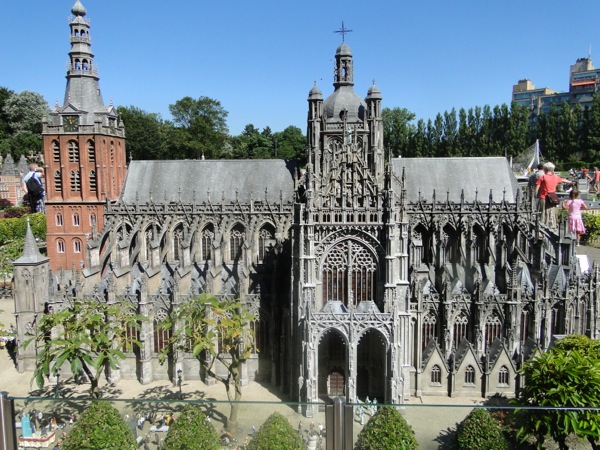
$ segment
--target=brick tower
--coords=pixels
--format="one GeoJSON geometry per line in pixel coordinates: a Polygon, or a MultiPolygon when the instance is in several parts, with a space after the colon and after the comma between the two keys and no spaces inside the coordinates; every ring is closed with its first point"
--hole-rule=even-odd
{"type": "Polygon", "coordinates": [[[85,260],[84,254],[86,242],[102,229],[104,208],[107,202],[118,197],[126,175],[126,156],[124,127],[113,104],[105,106],[100,90],[98,73],[91,48],[90,23],[86,17],[86,10],[79,0],[71,9],[73,16],[69,21],[71,46],[66,76],[67,82],[63,105],[52,110],[43,122],[43,144],[46,191],[47,244],[51,270],[82,268],[85,260]]]}

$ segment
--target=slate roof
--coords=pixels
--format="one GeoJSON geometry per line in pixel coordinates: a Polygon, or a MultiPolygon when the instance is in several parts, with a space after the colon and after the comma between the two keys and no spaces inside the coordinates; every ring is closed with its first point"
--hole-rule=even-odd
{"type": "Polygon", "coordinates": [[[132,161],[129,166],[120,201],[129,204],[154,202],[159,203],[181,202],[185,204],[197,203],[228,204],[234,203],[249,204],[252,195],[253,202],[290,203],[294,201],[294,180],[293,175],[294,167],[291,163],[281,160],[167,160],[163,161],[132,161]]]}
{"type": "Polygon", "coordinates": [[[18,265],[37,264],[45,262],[50,259],[46,257],[40,253],[34,236],[30,226],[29,219],[27,219],[26,231],[24,247],[22,256],[13,262],[14,265],[18,265]]]}
{"type": "MultiPolygon", "coordinates": [[[[466,202],[471,202],[475,200],[477,191],[477,199],[485,203],[489,200],[489,194],[491,189],[495,203],[501,201],[506,190],[506,201],[511,203],[515,201],[518,189],[518,183],[510,168],[508,161],[502,157],[458,157],[456,158],[396,158],[392,160],[392,167],[396,179],[400,180],[404,171],[406,179],[406,190],[409,202],[416,203],[419,199],[419,192],[422,200],[431,201],[434,189],[436,196],[436,201],[446,201],[448,195],[450,202],[460,202],[462,190],[466,202]]],[[[399,182],[394,182],[395,193],[400,194],[400,187],[399,182]]]]}

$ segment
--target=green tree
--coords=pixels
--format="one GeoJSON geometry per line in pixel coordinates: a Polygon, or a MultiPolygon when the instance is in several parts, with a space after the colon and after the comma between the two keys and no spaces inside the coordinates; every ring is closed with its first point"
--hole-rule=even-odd
{"type": "MultiPolygon", "coordinates": [[[[515,403],[521,406],[562,408],[583,408],[600,405],[600,361],[597,355],[598,344],[592,340],[587,346],[585,339],[575,338],[568,338],[565,342],[554,347],[547,352],[525,362],[522,367],[521,372],[525,380],[525,385],[520,391],[515,403]]],[[[516,435],[523,443],[531,436],[536,436],[537,448],[541,448],[547,435],[557,442],[561,450],[567,450],[566,438],[571,434],[587,439],[595,450],[600,448],[598,444],[600,437],[600,416],[598,412],[589,410],[561,409],[554,410],[544,409],[529,410],[523,409],[517,411],[517,422],[521,425],[516,435]]]]}
{"type": "Polygon", "coordinates": [[[454,446],[456,450],[505,450],[509,447],[497,420],[493,419],[487,409],[476,408],[457,426],[457,430],[454,436],[454,446]]]}
{"type": "Polygon", "coordinates": [[[7,137],[11,133],[9,123],[9,119],[5,109],[6,102],[14,93],[14,92],[4,87],[0,87],[0,140],[7,137]]]}
{"type": "Polygon", "coordinates": [[[399,108],[397,107],[392,109],[388,108],[383,108],[382,113],[383,131],[384,147],[392,152],[392,156],[400,156],[409,157],[413,156],[410,152],[409,142],[411,137],[415,131],[415,127],[411,122],[415,119],[416,115],[405,108],[399,108]]]}
{"type": "Polygon", "coordinates": [[[99,382],[105,368],[118,369],[120,360],[126,359],[123,349],[131,350],[134,345],[140,345],[139,341],[131,337],[131,329],[139,330],[139,324],[146,318],[135,313],[132,306],[124,303],[112,304],[74,298],[72,304],[57,312],[45,314],[41,317],[35,336],[24,343],[25,347],[32,344],[37,345],[37,359],[34,374],[38,387],[42,388],[47,377],[56,375],[63,365],[68,363],[73,374],[84,372],[91,384],[91,395],[95,398],[100,397],[99,382]]]}
{"type": "Polygon", "coordinates": [[[32,134],[40,137],[42,129],[42,119],[44,114],[48,112],[48,104],[40,94],[30,91],[24,91],[20,93],[13,93],[6,101],[4,107],[4,112],[7,118],[9,127],[13,135],[26,134],[32,134]]]}
{"type": "Polygon", "coordinates": [[[289,126],[281,132],[274,133],[272,138],[275,143],[275,158],[289,160],[296,160],[302,165],[306,163],[306,146],[307,148],[306,138],[299,127],[293,126],[289,126]]]}
{"type": "Polygon", "coordinates": [[[374,415],[360,432],[354,450],[361,450],[400,449],[405,450],[417,449],[418,445],[413,430],[400,413],[395,408],[388,406],[384,406],[379,408],[375,415],[374,415]]]}
{"type": "Polygon", "coordinates": [[[170,158],[166,150],[165,133],[162,127],[169,126],[164,124],[159,114],[155,113],[149,113],[141,109],[134,106],[119,106],[118,112],[122,119],[125,126],[127,139],[127,151],[131,158],[135,160],[160,160],[170,158]]]}
{"type": "Polygon", "coordinates": [[[247,446],[247,450],[302,450],[306,448],[300,436],[297,431],[293,429],[288,420],[280,414],[275,412],[264,422],[247,446]]]}
{"type": "Polygon", "coordinates": [[[96,401],[86,408],[67,435],[62,446],[62,450],[101,450],[108,449],[135,450],[137,446],[134,435],[117,410],[108,401],[96,401]]]}
{"type": "Polygon", "coordinates": [[[228,113],[221,105],[219,101],[204,96],[197,99],[188,96],[169,106],[174,123],[186,131],[190,138],[192,154],[188,154],[187,157],[199,159],[203,155],[208,158],[218,158],[222,151],[228,136],[228,130],[226,121],[228,113]]]}
{"type": "Polygon", "coordinates": [[[162,447],[163,450],[186,450],[190,449],[199,450],[218,450],[221,448],[219,436],[201,408],[195,405],[186,405],[177,419],[170,427],[162,447]]]}
{"type": "Polygon", "coordinates": [[[222,300],[214,296],[203,294],[179,305],[170,318],[161,324],[161,328],[173,330],[171,342],[162,355],[163,363],[171,351],[176,350],[193,353],[207,374],[223,384],[231,405],[230,414],[226,425],[227,429],[234,431],[238,424],[239,401],[242,397],[242,366],[251,355],[254,345],[254,335],[249,325],[256,318],[240,300],[222,300]],[[222,365],[227,371],[226,375],[222,375],[215,370],[215,363],[222,365]]]}

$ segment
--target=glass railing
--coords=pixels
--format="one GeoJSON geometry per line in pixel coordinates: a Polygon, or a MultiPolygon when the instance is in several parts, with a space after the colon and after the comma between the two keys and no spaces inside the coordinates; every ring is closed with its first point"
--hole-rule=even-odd
{"type": "MultiPolygon", "coordinates": [[[[531,436],[526,443],[517,442],[516,431],[524,422],[524,413],[535,418],[550,415],[557,417],[576,411],[580,418],[585,413],[600,414],[600,408],[533,408],[517,410],[505,399],[484,402],[474,399],[470,405],[449,404],[459,399],[446,398],[442,404],[420,403],[427,400],[415,399],[403,405],[386,405],[369,403],[347,404],[340,400],[341,407],[330,406],[328,412],[325,403],[313,404],[289,402],[271,402],[243,401],[231,403],[199,395],[195,398],[178,399],[171,395],[167,398],[157,399],[146,398],[128,399],[102,398],[117,409],[138,442],[138,447],[146,450],[162,448],[172,421],[176,420],[185,405],[192,404],[199,407],[220,436],[223,449],[244,449],[268,417],[276,411],[287,418],[292,427],[301,437],[306,448],[315,450],[352,449],[357,442],[360,432],[382,406],[392,406],[399,411],[414,432],[419,449],[452,449],[457,427],[474,409],[486,409],[503,430],[508,443],[508,448],[523,449],[534,448],[535,438],[531,436]],[[233,407],[237,408],[237,426],[225,427],[233,407]],[[339,413],[342,417],[334,417],[339,413]]],[[[71,431],[81,415],[94,400],[89,398],[40,398],[32,397],[8,398],[12,408],[4,409],[11,412],[18,448],[54,448],[71,431]]],[[[569,448],[592,448],[572,434],[566,442],[572,441],[569,448]]],[[[548,435],[544,448],[558,448],[548,435]]]]}

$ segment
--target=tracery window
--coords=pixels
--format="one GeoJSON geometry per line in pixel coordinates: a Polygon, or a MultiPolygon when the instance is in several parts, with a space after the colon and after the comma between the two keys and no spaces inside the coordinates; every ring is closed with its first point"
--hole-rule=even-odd
{"type": "Polygon", "coordinates": [[[468,322],[468,318],[465,312],[463,310],[456,319],[454,325],[454,343],[455,349],[463,339],[467,338],[468,322]]]}
{"type": "Polygon", "coordinates": [[[78,145],[76,141],[69,141],[68,146],[69,162],[79,162],[79,150],[78,145]]]}
{"type": "Polygon", "coordinates": [[[274,244],[274,235],[272,231],[271,227],[264,227],[259,231],[258,248],[258,262],[262,263],[264,260],[270,247],[274,244]]]}
{"type": "Polygon", "coordinates": [[[243,246],[245,236],[243,226],[238,225],[232,229],[230,235],[230,262],[234,262],[242,258],[243,246]]]}
{"type": "Polygon", "coordinates": [[[475,384],[475,370],[473,366],[469,365],[466,367],[465,374],[465,378],[464,380],[465,384],[475,384]]]}
{"type": "Polygon", "coordinates": [[[153,342],[154,346],[153,347],[155,353],[160,353],[168,344],[171,337],[171,329],[164,329],[160,326],[167,320],[168,316],[167,312],[163,309],[157,310],[157,312],[153,320],[153,331],[154,329],[153,342]]]}
{"type": "Polygon", "coordinates": [[[173,252],[174,260],[181,260],[183,256],[183,230],[179,227],[173,232],[173,252]]]}
{"type": "Polygon", "coordinates": [[[363,246],[356,242],[348,240],[337,245],[328,253],[325,259],[322,272],[323,288],[323,297],[324,301],[338,300],[343,302],[346,306],[368,300],[375,301],[377,266],[376,261],[372,253],[363,246]]]}
{"type": "Polygon", "coordinates": [[[441,384],[441,370],[440,366],[436,364],[432,367],[431,372],[431,377],[430,379],[432,384],[441,384]]]}
{"type": "Polygon", "coordinates": [[[502,328],[502,324],[497,314],[494,313],[486,318],[485,329],[486,340],[485,343],[485,349],[487,350],[491,346],[495,339],[501,337],[502,328]]]}
{"type": "Polygon", "coordinates": [[[58,239],[57,242],[57,252],[60,253],[65,253],[65,244],[64,240],[60,239],[58,239]]]}
{"type": "Polygon", "coordinates": [[[509,371],[507,367],[506,366],[502,366],[499,370],[498,377],[498,384],[504,386],[508,386],[509,384],[509,371]]]}
{"type": "Polygon", "coordinates": [[[213,231],[212,226],[206,226],[202,232],[201,239],[201,260],[206,261],[211,260],[211,251],[213,243],[214,235],[213,231]]]}
{"type": "Polygon", "coordinates": [[[122,347],[122,351],[126,353],[133,353],[137,347],[137,345],[134,341],[139,341],[139,335],[137,326],[133,324],[128,324],[124,323],[123,325],[125,338],[122,347]]]}
{"type": "Polygon", "coordinates": [[[428,345],[431,340],[435,340],[437,336],[436,328],[436,324],[437,320],[434,312],[430,311],[427,315],[424,316],[422,326],[422,348],[424,348],[428,345]]]}
{"type": "Polygon", "coordinates": [[[76,226],[80,226],[80,217],[78,213],[74,213],[73,216],[73,225],[76,226]]]}
{"type": "Polygon", "coordinates": [[[56,216],[56,225],[59,226],[63,226],[63,217],[61,213],[57,213],[56,216]]]}
{"type": "Polygon", "coordinates": [[[82,249],[82,244],[80,240],[79,239],[75,239],[73,242],[73,249],[74,253],[81,253],[82,249]]]}

